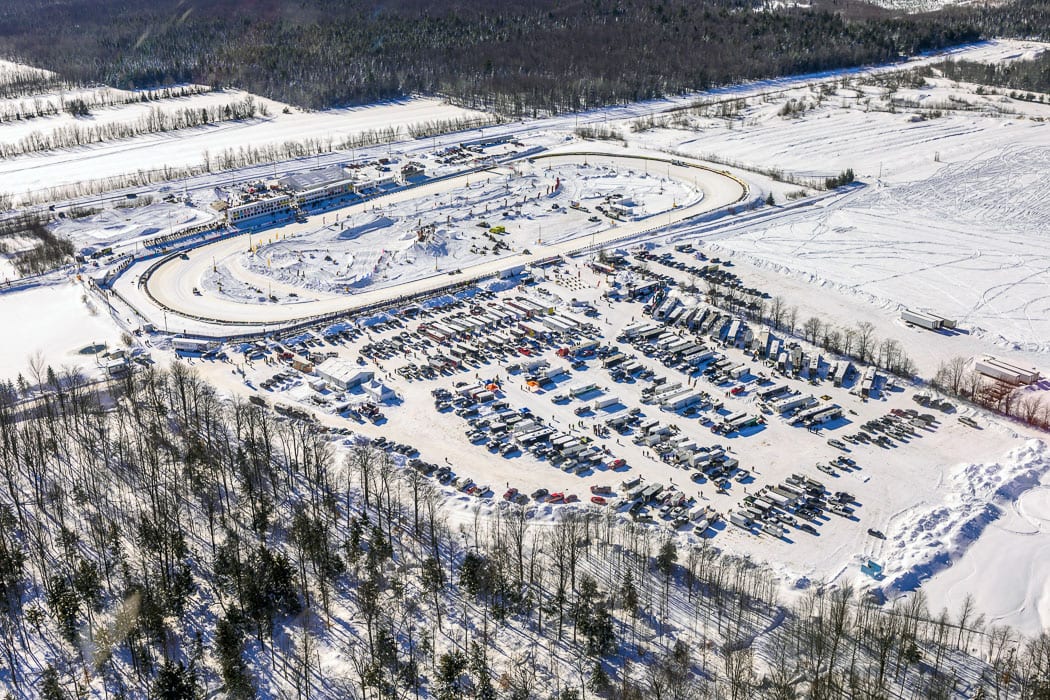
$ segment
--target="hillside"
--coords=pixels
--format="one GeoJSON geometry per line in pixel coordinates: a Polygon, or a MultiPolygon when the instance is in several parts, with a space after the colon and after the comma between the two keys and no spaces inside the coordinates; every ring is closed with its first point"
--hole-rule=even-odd
{"type": "Polygon", "coordinates": [[[962,12],[899,18],[861,4],[766,11],[740,0],[711,0],[707,2],[622,0],[564,5],[552,2],[466,3],[456,2],[347,3],[313,0],[295,5],[224,0],[212,3],[188,2],[171,9],[141,0],[55,3],[37,1],[8,4],[0,23],[0,54],[56,71],[56,80],[131,88],[186,82],[237,87],[273,99],[314,108],[373,101],[421,92],[447,94],[464,106],[520,115],[621,103],[750,79],[820,71],[877,62],[975,40],[985,33],[1032,35],[1028,22],[1045,16],[1045,5],[1036,4],[1016,17],[1006,8],[989,15],[962,12]]]}

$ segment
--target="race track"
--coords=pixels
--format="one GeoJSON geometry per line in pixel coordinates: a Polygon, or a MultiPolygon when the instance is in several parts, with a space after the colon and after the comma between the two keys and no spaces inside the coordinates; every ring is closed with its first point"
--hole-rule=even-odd
{"type": "MultiPolygon", "coordinates": [[[[462,269],[459,274],[436,274],[409,282],[350,294],[324,293],[284,284],[234,264],[238,278],[247,284],[285,294],[295,292],[300,297],[298,303],[248,302],[208,292],[194,293],[215,263],[230,263],[250,247],[249,239],[260,242],[279,233],[286,238],[318,227],[320,214],[305,221],[250,235],[246,234],[202,245],[188,252],[188,260],[176,256],[161,263],[137,263],[115,285],[122,296],[160,328],[170,321],[173,328],[191,327],[200,334],[203,327],[212,326],[214,335],[228,334],[235,327],[280,326],[322,315],[351,312],[390,299],[422,294],[457,281],[481,277],[550,256],[572,254],[590,246],[599,246],[634,237],[734,205],[748,198],[747,184],[723,172],[698,163],[673,160],[663,155],[637,151],[602,152],[603,143],[595,151],[545,154],[539,157],[551,165],[589,163],[624,169],[637,168],[643,160],[671,178],[681,180],[703,191],[703,197],[693,205],[677,208],[639,221],[623,222],[597,234],[588,234],[555,244],[533,246],[529,255],[513,254],[462,269]],[[144,284],[134,282],[152,267],[144,284]]],[[[380,198],[384,204],[430,196],[462,188],[472,175],[464,175],[395,192],[380,198]]],[[[345,216],[375,205],[376,199],[339,210],[345,216]]]]}

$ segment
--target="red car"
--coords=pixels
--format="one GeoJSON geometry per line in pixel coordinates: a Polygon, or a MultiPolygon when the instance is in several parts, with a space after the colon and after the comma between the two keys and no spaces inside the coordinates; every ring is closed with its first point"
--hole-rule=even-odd
{"type": "Polygon", "coordinates": [[[600,496],[592,496],[590,500],[594,503],[598,505],[606,505],[607,503],[606,499],[600,496]]]}
{"type": "Polygon", "coordinates": [[[566,496],[565,495],[564,502],[567,503],[573,503],[579,501],[578,497],[574,494],[570,494],[566,496]]]}
{"type": "Polygon", "coordinates": [[[617,469],[626,465],[626,460],[622,458],[613,460],[609,463],[608,467],[611,469],[617,469]]]}
{"type": "Polygon", "coordinates": [[[738,386],[731,389],[731,394],[735,396],[739,395],[743,393],[744,393],[745,389],[743,386],[738,386]]]}
{"type": "Polygon", "coordinates": [[[550,494],[546,499],[547,503],[555,503],[562,502],[565,498],[563,493],[559,492],[555,492],[550,494]]]}
{"type": "Polygon", "coordinates": [[[503,498],[508,501],[514,498],[518,494],[518,489],[512,487],[503,494],[503,498]]]}
{"type": "Polygon", "coordinates": [[[531,350],[525,347],[520,347],[516,350],[521,354],[527,356],[531,356],[531,350]]]}

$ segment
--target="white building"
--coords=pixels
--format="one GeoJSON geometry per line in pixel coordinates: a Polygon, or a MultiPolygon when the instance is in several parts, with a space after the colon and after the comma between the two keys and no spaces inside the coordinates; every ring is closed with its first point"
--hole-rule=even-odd
{"type": "Polygon", "coordinates": [[[233,224],[249,219],[261,216],[291,213],[292,209],[292,199],[290,195],[276,195],[229,207],[227,211],[228,221],[233,224]]]}
{"type": "Polygon", "coordinates": [[[373,380],[374,372],[359,366],[344,359],[338,358],[330,358],[317,365],[315,369],[319,377],[335,389],[346,390],[373,380]]]}

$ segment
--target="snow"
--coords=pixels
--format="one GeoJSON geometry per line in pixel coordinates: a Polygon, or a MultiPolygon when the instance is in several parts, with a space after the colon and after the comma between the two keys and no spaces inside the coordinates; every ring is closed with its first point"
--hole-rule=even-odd
{"type": "MultiPolygon", "coordinates": [[[[362,107],[305,112],[290,107],[290,114],[283,114],[284,107],[255,96],[255,101],[269,103],[272,116],[247,121],[227,122],[174,132],[154,134],[43,153],[35,153],[8,159],[0,163],[0,192],[17,193],[144,170],[200,165],[207,156],[215,156],[225,150],[252,147],[258,148],[288,141],[314,140],[336,143],[365,132],[390,128],[400,129],[400,138],[407,138],[406,127],[423,123],[485,116],[480,113],[452,106],[434,98],[415,98],[362,107]]],[[[230,99],[230,93],[212,93],[169,101],[177,108],[230,99]]],[[[141,105],[132,105],[100,111],[104,119],[123,119],[141,105]]],[[[41,120],[35,119],[26,123],[25,127],[33,126],[41,120]]],[[[4,127],[0,125],[0,138],[4,138],[4,127]]]]}
{"type": "Polygon", "coordinates": [[[39,352],[47,364],[57,369],[69,367],[81,369],[88,377],[101,375],[92,346],[102,344],[113,350],[120,346],[121,330],[108,316],[105,308],[100,308],[97,298],[89,297],[85,304],[85,290],[78,284],[68,283],[58,286],[39,287],[23,291],[11,291],[0,294],[0,327],[4,328],[6,341],[0,345],[0,379],[13,380],[21,373],[29,378],[29,358],[39,352]]]}
{"type": "MultiPolygon", "coordinates": [[[[385,228],[371,234],[359,234],[344,243],[331,238],[333,229],[317,234],[318,218],[325,227],[331,213],[255,234],[227,238],[188,252],[188,260],[175,259],[157,268],[148,281],[150,297],[138,286],[137,279],[155,261],[149,260],[133,265],[115,283],[120,293],[161,328],[161,304],[180,314],[177,327],[224,336],[230,332],[229,324],[274,324],[359,307],[393,296],[416,293],[456,281],[448,272],[477,276],[495,272],[538,259],[623,239],[692,217],[721,211],[744,197],[743,184],[721,173],[682,165],[659,164],[663,176],[672,181],[659,185],[659,176],[636,172],[653,153],[620,150],[606,156],[589,155],[589,165],[576,173],[588,173],[599,161],[622,172],[615,184],[640,200],[664,187],[665,194],[650,198],[652,208],[678,204],[670,193],[682,193],[681,206],[646,216],[614,224],[591,224],[585,220],[596,212],[553,213],[547,206],[524,206],[518,225],[513,217],[506,223],[513,244],[505,256],[471,254],[469,232],[481,230],[475,225],[482,212],[466,215],[474,220],[457,235],[447,235],[430,249],[396,235],[384,235],[385,228]],[[325,254],[346,249],[337,265],[326,260],[308,244],[299,277],[314,280],[311,284],[295,283],[299,242],[304,234],[330,238],[325,254]],[[270,267],[258,252],[277,244],[277,259],[270,258],[270,267]],[[365,286],[349,297],[345,293],[351,281],[359,287],[375,278],[376,283],[365,286]],[[282,304],[258,304],[277,294],[282,304]],[[557,224],[544,229],[542,221],[554,218],[557,224]],[[332,276],[316,270],[331,264],[332,276]],[[252,259],[243,258],[252,247],[257,249],[252,259]],[[373,261],[386,265],[381,276],[373,261]],[[310,266],[310,253],[317,264],[310,266]]],[[[343,210],[340,214],[352,226],[369,224],[372,207],[387,209],[402,204],[400,217],[408,216],[409,231],[418,212],[433,211],[433,201],[465,190],[471,197],[470,181],[484,200],[494,192],[479,184],[477,175],[465,175],[396,192],[343,210]]],[[[579,168],[578,163],[588,158],[557,151],[543,166],[579,168]]],[[[588,184],[581,196],[591,197],[605,189],[588,184]]],[[[570,199],[564,194],[553,197],[562,202],[558,211],[563,212],[570,199]]],[[[542,183],[530,195],[548,198],[542,183]]],[[[500,217],[487,221],[491,225],[505,221],[500,217]]],[[[592,151],[608,150],[602,146],[588,146],[592,151]]],[[[525,184],[537,184],[526,174],[525,184]]]]}
{"type": "MultiPolygon", "coordinates": [[[[999,94],[978,94],[976,87],[933,78],[923,87],[891,91],[860,78],[828,98],[812,87],[782,91],[776,98],[751,102],[734,122],[690,114],[679,119],[680,128],[658,128],[628,135],[633,144],[754,168],[777,169],[789,178],[820,179],[851,168],[864,183],[863,190],[807,207],[785,207],[761,220],[706,233],[718,251],[738,253],[738,260],[873,304],[890,315],[907,306],[958,319],[966,331],[994,346],[1042,355],[1050,352],[1050,298],[1044,293],[1050,280],[1050,251],[1040,225],[1050,214],[1050,203],[1042,194],[1048,184],[1050,105],[1009,99],[999,94]],[[800,117],[786,118],[778,114],[789,98],[809,105],[800,117]],[[939,118],[915,119],[933,108],[945,110],[939,118]],[[891,106],[892,101],[917,102],[922,107],[891,106]]],[[[1014,58],[1028,57],[1043,46],[1023,45],[1014,58]]]]}
{"type": "MultiPolygon", "coordinates": [[[[155,112],[170,114],[183,110],[214,108],[241,102],[250,97],[258,107],[264,105],[268,111],[281,110],[284,105],[237,90],[222,90],[181,97],[92,108],[88,116],[75,116],[64,111],[56,115],[0,123],[0,144],[14,144],[37,131],[45,135],[74,125],[85,128],[114,124],[138,122],[155,112]]],[[[61,104],[61,100],[69,101],[92,91],[71,91],[62,93],[26,98],[11,98],[6,102],[35,102],[61,104]]],[[[133,96],[131,92],[102,89],[97,91],[103,96],[108,95],[118,99],[122,96],[133,96]]],[[[262,121],[266,118],[259,116],[257,120],[262,121]]],[[[256,120],[251,120],[246,123],[251,124],[256,120]]]]}
{"type": "MultiPolygon", "coordinates": [[[[712,159],[749,185],[749,202],[773,193],[779,204],[722,217],[741,187],[719,173],[653,169],[608,155],[582,166],[578,155],[525,163],[507,184],[507,168],[419,186],[272,230],[211,243],[163,266],[149,284],[162,301],[187,313],[224,317],[230,324],[190,321],[152,305],[136,284],[148,261],[129,268],[116,286],[162,329],[233,332],[454,283],[453,269],[480,273],[626,236],[659,250],[686,240],[731,261],[744,282],[783,296],[800,311],[844,326],[870,320],[880,336],[898,338],[928,377],[946,357],[990,352],[1050,368],[1050,252],[1042,226],[1050,214],[1048,105],[1015,101],[934,79],[921,88],[888,89],[866,83],[861,69],[834,74],[834,92],[818,101],[817,75],[720,88],[706,98],[754,98],[737,118],[728,120],[688,111],[697,94],[583,114],[580,123],[610,120],[630,145],[569,143],[562,150],[712,159]],[[612,226],[565,208],[575,198],[587,206],[613,191],[638,201],[648,217],[612,226]],[[958,318],[962,332],[948,336],[905,327],[897,318],[902,305],[958,318]],[[850,167],[863,182],[855,188],[788,201],[787,194],[850,167]],[[507,226],[507,255],[479,254],[481,219],[507,226]],[[631,131],[630,121],[668,107],[681,110],[657,128],[631,131]],[[799,117],[777,115],[790,98],[808,103],[799,117]],[[936,118],[917,117],[948,104],[962,105],[936,118]],[[543,195],[519,208],[502,205],[532,193],[543,195]],[[804,184],[771,181],[771,168],[804,184]],[[552,197],[543,193],[560,176],[564,190],[552,197]],[[415,235],[420,225],[435,224],[421,242],[415,235]],[[891,106],[894,98],[920,106],[891,106]]],[[[800,581],[852,582],[894,597],[921,588],[937,607],[957,608],[967,594],[990,619],[1032,634],[1050,625],[1048,520],[1050,513],[1050,458],[1044,436],[968,409],[984,426],[977,432],[945,414],[937,428],[889,451],[867,445],[850,448],[862,469],[827,479],[812,467],[838,453],[825,440],[892,408],[911,408],[911,386],[869,403],[825,384],[819,388],[852,413],[844,424],[814,436],[775,419],[752,435],[716,439],[695,420],[681,426],[701,444],[723,443],[757,475],[753,489],[799,470],[858,496],[858,520],[831,518],[814,538],[798,531],[779,541],[729,528],[716,532],[716,546],[770,563],[787,590],[800,581]],[[859,566],[870,557],[885,567],[882,582],[862,577],[859,566]],[[886,542],[867,536],[868,526],[886,532],[886,542]]],[[[0,191],[14,191],[151,167],[197,163],[206,151],[292,139],[342,137],[348,132],[469,115],[436,100],[414,99],[363,108],[287,114],[273,107],[268,118],[0,162],[0,191]]],[[[464,420],[433,411],[429,389],[454,382],[406,382],[394,371],[410,358],[394,358],[373,368],[404,400],[384,408],[385,425],[352,425],[361,436],[409,436],[431,462],[444,462],[499,492],[503,484],[587,494],[589,484],[618,484],[622,474],[602,469],[581,479],[527,456],[493,457],[484,447],[464,444],[464,420]]],[[[94,356],[77,352],[93,342],[119,343],[120,329],[102,313],[93,316],[83,304],[81,286],[62,284],[0,295],[0,320],[17,332],[0,357],[7,377],[25,370],[27,354],[39,348],[54,365],[74,364],[95,372],[94,356]]],[[[226,173],[183,182],[196,206],[160,203],[63,222],[55,228],[82,247],[122,246],[208,220],[214,189],[249,177],[226,173]]],[[[596,301],[607,340],[641,312],[637,304],[605,305],[599,300],[609,282],[575,262],[528,293],[581,320],[569,299],[596,301]]],[[[245,364],[243,379],[231,364],[189,361],[224,392],[298,401],[320,411],[324,424],[345,428],[349,422],[321,409],[303,380],[274,397],[257,388],[277,370],[263,363],[245,364]]],[[[602,443],[650,481],[674,482],[724,512],[740,503],[742,485],[720,495],[625,440],[602,443]]],[[[586,435],[594,417],[576,429],[572,406],[555,406],[548,392],[530,392],[500,364],[477,369],[478,378],[500,378],[505,399],[586,435]]],[[[575,116],[485,129],[543,147],[570,138],[575,116]]],[[[1030,57],[1045,47],[1031,42],[990,42],[952,52],[957,57],[1000,61],[1030,57]]],[[[614,385],[602,370],[577,371],[562,387],[593,378],[629,406],[640,406],[640,384],[614,385]]],[[[449,491],[446,505],[456,523],[494,512],[499,505],[449,491]]],[[[536,508],[537,522],[553,522],[565,509],[543,505],[536,508]]],[[[426,138],[400,147],[414,157],[439,144],[426,138]]],[[[333,350],[353,363],[365,339],[333,350]]],[[[725,399],[732,409],[754,408],[748,393],[725,399]]],[[[494,282],[492,290],[517,295],[513,282],[494,282]]],[[[788,380],[800,392],[816,391],[802,381],[788,380]]],[[[157,361],[171,361],[171,353],[154,350],[157,361]]],[[[346,153],[311,162],[347,161],[346,153]]],[[[647,359],[660,375],[673,374],[647,359]]]]}
{"type": "Polygon", "coordinates": [[[935,506],[919,505],[900,514],[896,519],[902,523],[891,536],[886,571],[890,590],[910,590],[921,583],[929,598],[952,610],[960,609],[967,595],[972,596],[978,610],[987,615],[989,624],[1007,624],[1022,634],[1036,636],[1050,626],[1050,559],[1046,556],[1050,549],[1050,451],[1042,440],[1030,440],[994,463],[960,464],[949,477],[944,500],[935,506]]]}
{"type": "Polygon", "coordinates": [[[63,219],[52,226],[52,231],[73,241],[78,250],[87,254],[120,243],[126,248],[132,249],[151,238],[167,236],[182,229],[214,221],[217,217],[215,212],[174,203],[154,202],[144,206],[106,208],[92,215],[73,219],[63,219]]]}

